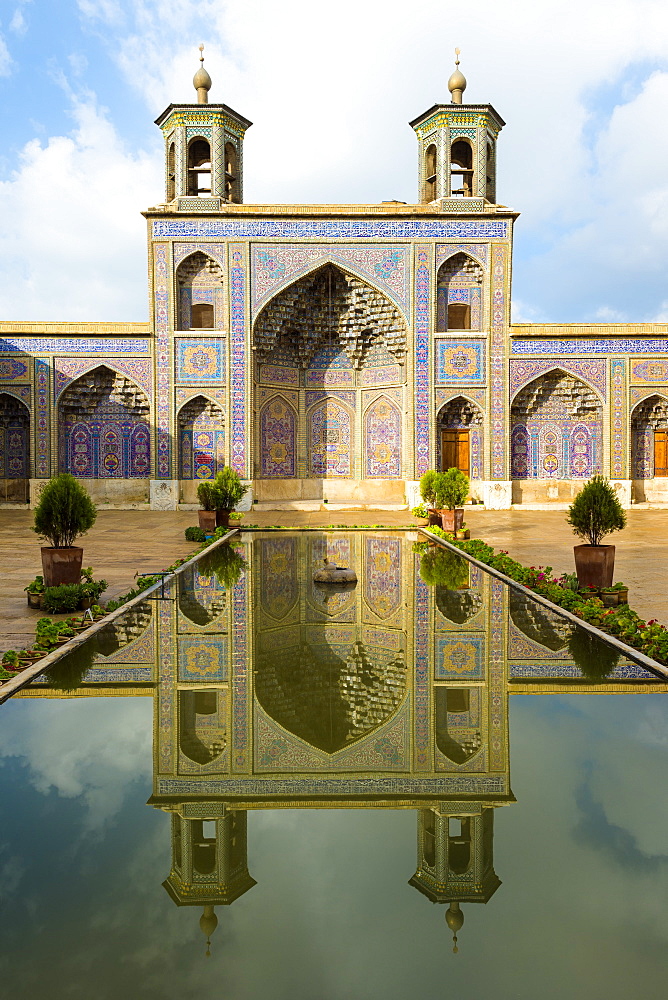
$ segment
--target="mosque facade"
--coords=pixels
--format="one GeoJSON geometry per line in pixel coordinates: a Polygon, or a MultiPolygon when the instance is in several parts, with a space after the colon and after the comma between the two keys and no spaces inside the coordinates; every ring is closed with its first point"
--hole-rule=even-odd
{"type": "Polygon", "coordinates": [[[97,502],[168,509],[195,503],[197,485],[228,463],[250,484],[258,507],[340,505],[401,507],[416,502],[418,478],[430,468],[460,467],[471,476],[471,496],[493,508],[568,501],[595,472],[609,476],[624,505],[668,500],[668,331],[663,324],[512,324],[510,307],[513,230],[518,213],[499,203],[496,191],[497,141],[504,122],[491,105],[463,104],[464,78],[457,67],[450,80],[451,103],[435,105],[411,122],[418,146],[418,202],[359,205],[248,205],[243,202],[243,139],[252,123],[226,105],[207,102],[211,80],[202,65],[194,80],[198,103],[171,105],[156,119],[165,139],[165,201],[147,210],[150,323],[52,323],[0,322],[0,502],[30,502],[42,482],[62,470],[81,478],[97,502]]]}

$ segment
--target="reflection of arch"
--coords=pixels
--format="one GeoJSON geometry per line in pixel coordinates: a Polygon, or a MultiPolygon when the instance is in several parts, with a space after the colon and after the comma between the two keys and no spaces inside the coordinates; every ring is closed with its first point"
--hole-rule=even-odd
{"type": "Polygon", "coordinates": [[[481,749],[481,736],[479,720],[479,689],[440,686],[435,687],[435,728],[436,744],[439,751],[454,764],[460,765],[470,760],[481,749]]]}
{"type": "Polygon", "coordinates": [[[182,753],[194,763],[202,765],[208,764],[218,758],[226,747],[225,700],[221,691],[215,690],[193,690],[185,689],[179,691],[178,710],[178,722],[179,746],[182,753]]]}
{"type": "Polygon", "coordinates": [[[484,414],[478,404],[461,394],[446,401],[437,414],[437,448],[439,467],[445,470],[452,467],[459,468],[473,479],[483,479],[483,428],[484,414]]]}
{"type": "Polygon", "coordinates": [[[294,478],[296,474],[296,412],[287,400],[277,393],[263,405],[259,413],[261,478],[294,478]]]}
{"type": "Polygon", "coordinates": [[[281,621],[290,615],[299,597],[298,562],[297,541],[296,537],[278,538],[259,539],[260,572],[257,576],[257,586],[259,590],[259,605],[265,614],[276,621],[281,621]]]}
{"type": "Polygon", "coordinates": [[[565,621],[548,609],[536,604],[517,591],[511,590],[509,594],[509,614],[514,625],[530,640],[554,652],[561,650],[566,644],[573,628],[565,621]]]}
{"type": "Polygon", "coordinates": [[[668,399],[664,393],[655,392],[638,402],[631,412],[631,441],[632,475],[634,479],[662,478],[668,476],[668,399]]]}
{"type": "Polygon", "coordinates": [[[481,265],[477,260],[465,253],[459,252],[445,260],[439,268],[437,279],[437,331],[444,331],[456,329],[465,330],[479,330],[483,329],[482,306],[482,292],[483,270],[481,265]]]}
{"type": "Polygon", "coordinates": [[[589,478],[602,469],[602,400],[595,390],[581,379],[560,368],[555,368],[534,378],[517,393],[511,406],[511,474],[513,479],[550,478],[556,479],[589,478]]]}
{"type": "Polygon", "coordinates": [[[314,405],[307,414],[307,421],[309,441],[309,474],[314,477],[324,477],[351,478],[352,471],[353,416],[347,407],[334,397],[329,397],[314,405]]]}
{"type": "Polygon", "coordinates": [[[0,480],[14,481],[6,484],[0,495],[1,499],[25,501],[24,489],[16,481],[28,479],[30,472],[29,450],[30,446],[30,415],[27,405],[17,397],[9,393],[0,391],[0,480]]]}
{"type": "Polygon", "coordinates": [[[126,478],[147,477],[150,473],[150,430],[148,421],[149,403],[145,393],[125,375],[114,371],[105,365],[100,365],[73,381],[62,394],[58,405],[59,427],[59,453],[61,470],[83,478],[126,478]]]}
{"type": "Polygon", "coordinates": [[[180,263],[176,273],[178,293],[178,329],[214,329],[222,327],[223,307],[223,272],[220,263],[200,250],[190,254],[180,263]]]}
{"type": "Polygon", "coordinates": [[[385,395],[380,395],[367,409],[364,415],[363,435],[364,447],[364,475],[368,478],[397,478],[401,477],[402,459],[402,416],[398,407],[385,395]]]}
{"type": "Polygon", "coordinates": [[[226,607],[226,590],[222,587],[213,571],[208,575],[202,572],[199,564],[187,569],[178,577],[178,601],[180,612],[194,624],[204,626],[210,623],[220,616],[226,607]]]}
{"type": "Polygon", "coordinates": [[[223,411],[217,403],[200,394],[185,402],[178,415],[180,472],[182,479],[197,480],[212,479],[224,464],[224,438],[223,411]]]}
{"type": "Polygon", "coordinates": [[[437,585],[434,590],[436,606],[442,615],[452,623],[463,625],[475,616],[482,609],[483,600],[482,595],[476,590],[468,588],[461,590],[452,590],[444,586],[437,585]]]}

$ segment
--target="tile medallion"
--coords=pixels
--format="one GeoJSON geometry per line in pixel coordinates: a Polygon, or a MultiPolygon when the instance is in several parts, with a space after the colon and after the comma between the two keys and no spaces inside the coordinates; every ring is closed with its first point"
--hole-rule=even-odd
{"type": "Polygon", "coordinates": [[[225,378],[225,372],[224,341],[219,338],[214,339],[196,338],[178,338],[175,343],[175,378],[178,383],[219,383],[225,378]]]}
{"type": "Polygon", "coordinates": [[[475,342],[467,340],[449,340],[438,339],[435,344],[436,381],[441,384],[464,383],[484,383],[486,379],[485,352],[485,345],[483,341],[475,342]]]}

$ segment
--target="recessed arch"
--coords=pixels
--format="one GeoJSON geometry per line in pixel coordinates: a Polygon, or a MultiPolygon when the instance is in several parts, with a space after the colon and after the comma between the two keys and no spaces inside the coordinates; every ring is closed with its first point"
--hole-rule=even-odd
{"type": "Polygon", "coordinates": [[[602,471],[602,436],[603,402],[595,389],[582,379],[559,365],[533,378],[514,396],[511,407],[510,445],[511,449],[511,475],[513,479],[550,479],[555,480],[586,479],[602,471]]]}
{"type": "Polygon", "coordinates": [[[209,480],[214,478],[218,470],[224,466],[224,417],[221,405],[201,392],[190,397],[180,408],[177,413],[179,463],[181,480],[209,480]]]}
{"type": "Polygon", "coordinates": [[[263,403],[258,413],[260,477],[268,479],[291,479],[296,477],[297,431],[298,412],[290,401],[279,392],[274,394],[263,403]]]}
{"type": "Polygon", "coordinates": [[[15,394],[1,389],[0,394],[0,501],[17,502],[26,502],[28,498],[27,486],[30,475],[30,410],[25,401],[15,394]]]}
{"type": "Polygon", "coordinates": [[[473,480],[483,479],[484,462],[483,458],[484,412],[479,404],[464,393],[460,393],[443,402],[436,414],[437,446],[437,455],[438,467],[444,470],[453,467],[458,468],[473,480]]]}
{"type": "Polygon", "coordinates": [[[650,393],[633,406],[630,412],[632,477],[637,480],[660,478],[668,478],[668,393],[658,390],[650,393]]]}
{"type": "Polygon", "coordinates": [[[59,462],[61,470],[82,478],[118,479],[147,478],[151,471],[151,435],[149,421],[150,403],[144,391],[126,375],[105,364],[99,364],[72,381],[60,395],[58,406],[59,462]]]}
{"type": "Polygon", "coordinates": [[[453,330],[481,330],[483,326],[483,266],[476,258],[460,250],[445,259],[439,266],[437,274],[436,328],[439,333],[453,330]]]}
{"type": "Polygon", "coordinates": [[[223,294],[224,288],[223,268],[218,260],[201,250],[196,250],[187,255],[178,265],[175,277],[177,296],[177,327],[182,330],[197,329],[219,329],[223,326],[224,306],[223,294]]]}
{"type": "Polygon", "coordinates": [[[542,377],[557,372],[570,376],[586,385],[597,397],[602,406],[606,404],[600,389],[591,380],[584,376],[579,372],[570,371],[567,361],[562,363],[557,363],[538,374],[528,374],[520,384],[515,389],[511,396],[511,407],[520,392],[533,382],[542,377]]]}
{"type": "Polygon", "coordinates": [[[403,422],[402,411],[388,395],[382,393],[369,403],[363,414],[363,438],[364,474],[366,478],[381,478],[385,479],[400,478],[402,473],[402,456],[403,422]]]}
{"type": "Polygon", "coordinates": [[[308,451],[310,476],[314,478],[352,478],[353,468],[354,410],[336,396],[327,396],[309,407],[306,413],[306,422],[308,429],[308,451]]]}
{"type": "Polygon", "coordinates": [[[192,197],[210,197],[212,192],[212,177],[211,144],[209,138],[203,135],[195,135],[189,139],[187,149],[187,185],[188,195],[192,197]]]}

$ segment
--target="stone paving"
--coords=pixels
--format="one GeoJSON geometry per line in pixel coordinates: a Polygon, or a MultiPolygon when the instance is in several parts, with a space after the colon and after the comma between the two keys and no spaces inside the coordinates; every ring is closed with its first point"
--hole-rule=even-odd
{"type": "MultiPolygon", "coordinates": [[[[133,587],[135,573],[163,569],[195,548],[183,539],[184,528],[198,522],[195,511],[157,512],[142,510],[100,510],[95,526],[82,540],[85,565],[93,565],[95,575],[110,582],[104,598],[109,600],[133,587]]],[[[615,580],[623,580],[630,587],[629,602],[643,617],[668,622],[668,510],[629,510],[627,529],[609,539],[617,548],[615,580]]],[[[574,571],[572,548],[576,541],[562,511],[489,511],[473,507],[466,510],[466,522],[473,536],[481,537],[497,548],[507,549],[513,557],[529,565],[551,565],[556,573],[574,571]]],[[[34,632],[34,623],[44,613],[29,609],[23,589],[41,570],[39,541],[32,531],[32,512],[24,509],[0,509],[0,651],[26,646],[34,632]]],[[[252,511],[244,517],[249,524],[291,526],[324,526],[333,524],[401,526],[414,523],[408,511],[357,510],[355,511],[252,511]]]]}

